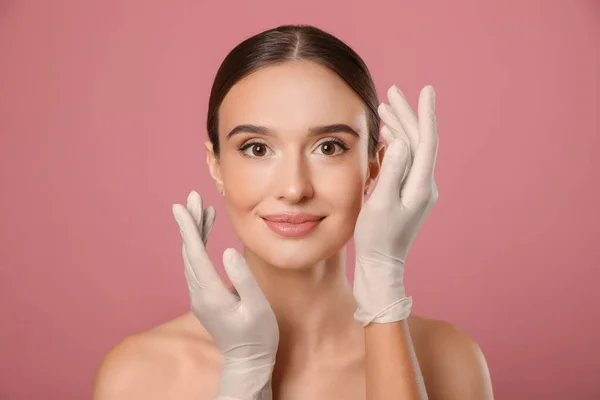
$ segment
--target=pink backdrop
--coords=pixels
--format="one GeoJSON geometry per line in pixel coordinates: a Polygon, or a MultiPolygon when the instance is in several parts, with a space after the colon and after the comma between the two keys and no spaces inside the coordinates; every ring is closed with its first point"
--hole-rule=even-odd
{"type": "Polygon", "coordinates": [[[180,237],[170,209],[194,188],[215,205],[219,216],[209,253],[217,263],[224,248],[238,244],[204,163],[205,117],[211,81],[224,55],[244,37],[284,23],[310,23],[332,32],[353,46],[370,66],[382,99],[391,83],[400,86],[415,104],[420,87],[432,83],[437,90],[440,149],[436,176],[441,196],[411,251],[406,285],[416,300],[416,313],[452,321],[477,339],[486,353],[498,399],[600,399],[600,346],[597,342],[600,323],[600,227],[598,214],[600,175],[599,147],[600,5],[597,1],[506,1],[502,2],[460,1],[303,1],[293,5],[277,1],[243,2],[235,9],[229,2],[65,1],[0,1],[0,327],[0,399],[89,399],[94,375],[103,354],[123,336],[146,329],[189,309],[180,253],[180,237]]]}

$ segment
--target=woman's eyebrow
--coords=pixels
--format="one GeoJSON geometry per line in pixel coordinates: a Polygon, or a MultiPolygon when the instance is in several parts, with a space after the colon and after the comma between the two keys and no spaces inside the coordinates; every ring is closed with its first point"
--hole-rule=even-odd
{"type": "MultiPolygon", "coordinates": [[[[359,133],[347,124],[334,124],[330,125],[326,125],[313,127],[309,129],[309,135],[314,136],[332,133],[337,133],[342,132],[350,134],[356,137],[360,137],[359,133]]],[[[238,133],[248,133],[266,135],[274,135],[273,131],[266,127],[249,124],[242,124],[244,125],[239,125],[234,128],[227,134],[226,139],[228,139],[238,133]]]]}
{"type": "Polygon", "coordinates": [[[360,137],[359,133],[347,124],[334,124],[332,125],[327,125],[314,127],[309,130],[311,136],[315,135],[319,135],[331,133],[339,133],[341,132],[350,134],[358,138],[360,137]]]}
{"type": "Polygon", "coordinates": [[[242,124],[244,125],[239,125],[234,128],[227,134],[226,139],[228,139],[234,135],[240,133],[249,133],[267,135],[272,135],[273,133],[269,128],[262,126],[253,125],[249,124],[242,124]]]}

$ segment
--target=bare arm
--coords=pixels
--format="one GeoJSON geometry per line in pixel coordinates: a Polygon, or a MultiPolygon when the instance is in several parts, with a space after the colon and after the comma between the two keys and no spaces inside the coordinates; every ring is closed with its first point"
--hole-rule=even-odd
{"type": "Polygon", "coordinates": [[[421,372],[415,354],[407,321],[379,324],[375,323],[365,326],[365,341],[366,353],[365,358],[367,400],[427,399],[427,395],[424,387],[421,372]]]}

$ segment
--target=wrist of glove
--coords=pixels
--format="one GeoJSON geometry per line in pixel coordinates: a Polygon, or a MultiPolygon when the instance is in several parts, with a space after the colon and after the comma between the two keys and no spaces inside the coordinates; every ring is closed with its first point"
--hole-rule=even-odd
{"type": "Polygon", "coordinates": [[[371,323],[389,323],[404,320],[409,317],[412,306],[412,298],[406,296],[403,280],[404,272],[404,262],[399,259],[391,259],[383,255],[378,257],[371,256],[367,259],[360,256],[356,256],[354,292],[357,308],[354,318],[365,326],[371,323]],[[383,286],[381,282],[387,283],[383,286]]]}

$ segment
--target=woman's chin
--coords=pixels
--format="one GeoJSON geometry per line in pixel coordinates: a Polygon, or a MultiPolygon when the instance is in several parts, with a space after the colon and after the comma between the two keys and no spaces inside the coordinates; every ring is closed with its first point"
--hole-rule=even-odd
{"type": "Polygon", "coordinates": [[[333,246],[329,248],[319,248],[313,244],[310,246],[303,246],[298,243],[293,244],[283,244],[279,246],[274,246],[267,252],[260,252],[259,257],[263,259],[266,263],[276,268],[287,270],[303,270],[312,268],[320,264],[339,253],[344,248],[344,244],[333,246]]]}
{"type": "Polygon", "coordinates": [[[298,258],[290,260],[279,259],[275,259],[271,262],[269,264],[276,268],[284,270],[306,270],[315,267],[319,261],[314,259],[301,259],[298,258]]]}

